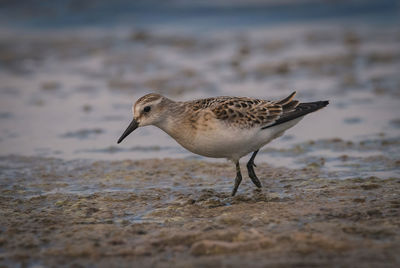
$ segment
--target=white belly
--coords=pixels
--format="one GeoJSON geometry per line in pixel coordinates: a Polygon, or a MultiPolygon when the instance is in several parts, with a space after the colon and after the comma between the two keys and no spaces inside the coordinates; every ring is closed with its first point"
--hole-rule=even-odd
{"type": "Polygon", "coordinates": [[[296,124],[302,119],[302,117],[267,129],[256,128],[250,129],[241,129],[220,125],[213,129],[205,131],[198,131],[194,137],[174,137],[182,146],[193,153],[208,157],[219,158],[226,158],[234,161],[238,161],[242,157],[249,153],[259,149],[272,140],[282,135],[286,129],[293,127],[296,124]]]}

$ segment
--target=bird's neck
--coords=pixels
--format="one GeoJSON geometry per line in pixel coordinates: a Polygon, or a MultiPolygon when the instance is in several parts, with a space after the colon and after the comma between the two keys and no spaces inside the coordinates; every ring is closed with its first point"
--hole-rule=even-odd
{"type": "Polygon", "coordinates": [[[157,123],[156,127],[157,126],[180,143],[183,139],[187,139],[193,136],[191,129],[186,126],[187,118],[187,107],[181,102],[176,102],[169,100],[167,106],[163,115],[163,120],[157,123]]]}

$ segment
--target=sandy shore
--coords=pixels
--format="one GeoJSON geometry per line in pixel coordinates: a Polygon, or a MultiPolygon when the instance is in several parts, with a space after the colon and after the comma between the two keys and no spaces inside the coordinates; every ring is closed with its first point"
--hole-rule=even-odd
{"type": "Polygon", "coordinates": [[[234,170],[230,163],[211,163],[194,160],[171,159],[132,161],[102,161],[76,160],[70,161],[48,158],[10,156],[1,158],[2,181],[0,203],[0,264],[7,266],[69,266],[78,267],[94,265],[101,267],[142,265],[156,267],[220,267],[311,266],[394,267],[400,264],[400,235],[400,178],[383,179],[376,177],[360,179],[355,178],[342,180],[322,178],[318,166],[299,169],[274,168],[266,164],[258,164],[257,171],[264,188],[257,191],[246,176],[235,198],[229,196],[233,184],[234,170]]]}

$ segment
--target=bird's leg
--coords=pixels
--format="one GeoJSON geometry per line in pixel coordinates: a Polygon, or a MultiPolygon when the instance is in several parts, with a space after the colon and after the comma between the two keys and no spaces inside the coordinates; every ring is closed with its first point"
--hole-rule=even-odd
{"type": "Polygon", "coordinates": [[[232,196],[234,196],[235,195],[242,180],[242,178],[239,162],[238,160],[236,163],[236,176],[235,181],[234,188],[232,192],[232,196]]]}
{"type": "Polygon", "coordinates": [[[253,183],[259,188],[263,187],[262,186],[261,183],[257,177],[253,168],[257,166],[254,164],[254,160],[259,150],[256,150],[251,157],[247,164],[248,174],[253,183]]]}

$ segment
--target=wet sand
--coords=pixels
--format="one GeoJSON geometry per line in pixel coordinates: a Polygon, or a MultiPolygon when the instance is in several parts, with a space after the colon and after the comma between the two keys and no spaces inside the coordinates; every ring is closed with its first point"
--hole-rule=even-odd
{"type": "Polygon", "coordinates": [[[263,163],[258,164],[256,170],[263,185],[263,190],[257,190],[246,175],[237,195],[233,198],[229,194],[233,185],[234,170],[232,163],[212,163],[195,160],[169,159],[159,159],[135,161],[100,161],[78,160],[68,161],[50,158],[8,156],[0,158],[2,174],[0,221],[0,264],[7,266],[65,266],[130,267],[138,265],[157,267],[220,267],[311,266],[394,267],[400,264],[400,177],[383,179],[378,177],[343,179],[332,179],[314,166],[300,169],[276,168],[263,163]]]}

